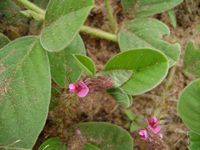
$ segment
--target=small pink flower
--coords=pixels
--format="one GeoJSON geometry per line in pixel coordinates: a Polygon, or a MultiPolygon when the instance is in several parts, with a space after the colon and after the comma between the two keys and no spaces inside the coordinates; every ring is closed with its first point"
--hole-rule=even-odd
{"type": "Polygon", "coordinates": [[[89,93],[89,89],[85,83],[80,81],[79,80],[77,87],[76,86],[77,91],[77,95],[80,97],[84,97],[89,93]]]}
{"type": "Polygon", "coordinates": [[[157,124],[158,120],[156,117],[152,117],[147,119],[148,123],[150,126],[155,126],[153,125],[157,124]]]}
{"type": "Polygon", "coordinates": [[[70,84],[69,85],[69,91],[70,93],[74,93],[76,90],[76,85],[72,83],[70,84]]]}
{"type": "Polygon", "coordinates": [[[89,93],[89,89],[85,83],[80,81],[78,81],[77,85],[73,84],[74,83],[69,84],[69,92],[72,93],[76,92],[79,97],[84,97],[89,93]]]}
{"type": "Polygon", "coordinates": [[[146,129],[141,129],[139,132],[139,134],[141,138],[141,139],[146,140],[148,138],[148,134],[146,129]]]}
{"type": "Polygon", "coordinates": [[[157,124],[158,120],[156,117],[151,117],[153,118],[148,118],[147,120],[149,125],[148,126],[149,129],[151,129],[151,131],[155,134],[159,133],[161,129],[161,126],[157,124]]]}
{"type": "Polygon", "coordinates": [[[161,126],[159,125],[154,125],[156,126],[151,127],[153,126],[148,126],[154,134],[156,134],[160,132],[161,128],[161,126]]]}

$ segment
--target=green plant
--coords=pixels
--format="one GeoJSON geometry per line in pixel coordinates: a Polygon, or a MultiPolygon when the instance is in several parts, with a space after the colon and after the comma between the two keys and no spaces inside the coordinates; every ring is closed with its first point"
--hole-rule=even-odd
{"type": "Polygon", "coordinates": [[[188,85],[183,90],[180,94],[179,98],[178,107],[178,113],[181,118],[190,131],[188,132],[189,136],[190,143],[189,148],[191,150],[198,150],[200,147],[199,141],[200,137],[200,111],[199,112],[200,104],[200,82],[199,75],[200,67],[199,69],[200,56],[200,52],[198,48],[196,47],[194,42],[190,41],[187,45],[185,50],[184,61],[184,72],[188,77],[193,78],[191,79],[198,78],[194,80],[188,85]]]}
{"type": "Polygon", "coordinates": [[[40,145],[39,150],[67,150],[67,148],[65,144],[58,138],[50,138],[48,139],[41,144],[43,145],[40,145]]]}
{"type": "Polygon", "coordinates": [[[184,59],[184,70],[186,75],[196,77],[200,77],[200,49],[196,48],[196,47],[193,42],[190,41],[187,45],[185,52],[184,59]]]}
{"type": "Polygon", "coordinates": [[[200,108],[199,110],[200,102],[200,79],[197,79],[188,85],[182,92],[179,99],[178,108],[178,112],[183,121],[190,130],[191,130],[189,136],[190,134],[190,148],[191,150],[195,150],[199,149],[198,138],[199,140],[200,130],[200,108]]]}
{"type": "Polygon", "coordinates": [[[7,44],[8,44],[10,40],[4,35],[5,34],[0,33],[0,48],[1,48],[7,44]]]}
{"type": "Polygon", "coordinates": [[[72,128],[72,131],[76,130],[74,129],[79,129],[81,133],[82,134],[78,136],[82,136],[82,138],[86,138],[88,143],[94,144],[100,149],[104,150],[111,149],[120,150],[122,149],[131,150],[133,146],[133,142],[131,137],[128,132],[118,126],[109,123],[101,122],[88,122],[86,123],[80,123],[76,125],[72,128]]]}
{"type": "MultiPolygon", "coordinates": [[[[129,1],[123,0],[122,4],[125,11],[129,10],[130,2],[135,6],[140,2],[138,7],[134,7],[133,13],[136,18],[130,21],[126,22],[122,28],[118,29],[115,18],[112,13],[111,7],[108,0],[105,1],[109,20],[113,33],[109,33],[101,30],[83,25],[88,15],[94,4],[93,0],[50,0],[45,11],[33,3],[27,0],[17,0],[17,2],[24,6],[27,10],[21,10],[17,5],[17,11],[26,16],[43,22],[43,27],[41,33],[36,36],[27,36],[10,41],[0,33],[0,74],[0,149],[30,149],[34,146],[39,134],[43,128],[47,117],[51,95],[51,79],[71,97],[76,97],[75,92],[80,97],[84,97],[89,92],[101,89],[107,90],[109,94],[115,98],[123,107],[129,107],[132,103],[132,95],[137,95],[151,90],[163,81],[168,73],[168,69],[174,65],[179,56],[180,48],[179,44],[171,44],[162,40],[162,36],[169,33],[168,27],[163,23],[155,19],[149,18],[145,18],[172,8],[181,2],[181,0],[172,0],[165,2],[156,1],[153,5],[149,5],[155,1],[129,1]],[[86,56],[86,50],[83,42],[78,32],[86,33],[93,36],[114,42],[119,44],[121,52],[109,60],[103,70],[97,72],[94,63],[90,58],[86,56]],[[71,83],[77,83],[71,85],[70,93],[65,88],[71,83]],[[148,5],[150,11],[145,11],[148,5]]],[[[96,143],[98,148],[107,149],[109,144],[115,149],[132,149],[133,145],[130,135],[125,131],[117,126],[105,123],[85,123],[74,126],[80,128],[82,135],[96,139],[103,138],[100,144],[96,143]]],[[[86,144],[86,149],[96,146],[91,143],[86,144]]],[[[44,8],[47,1],[40,6],[44,8]]],[[[9,1],[11,3],[0,6],[6,6],[14,3],[9,1]]],[[[56,141],[57,145],[61,142],[56,141]]]]}

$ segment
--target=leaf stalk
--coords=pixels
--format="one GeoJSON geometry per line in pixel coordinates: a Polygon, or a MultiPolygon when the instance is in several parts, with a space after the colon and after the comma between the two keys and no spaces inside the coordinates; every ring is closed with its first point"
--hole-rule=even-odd
{"type": "Polygon", "coordinates": [[[110,3],[110,0],[105,0],[104,3],[105,3],[105,7],[107,14],[108,19],[110,24],[111,30],[112,28],[113,33],[116,33],[118,29],[118,25],[116,19],[113,14],[113,10],[110,3]]]}

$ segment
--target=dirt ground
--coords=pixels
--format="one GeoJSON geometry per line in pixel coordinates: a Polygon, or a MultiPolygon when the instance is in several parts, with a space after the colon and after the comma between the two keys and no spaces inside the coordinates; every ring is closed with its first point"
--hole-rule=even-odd
{"type": "MultiPolygon", "coordinates": [[[[187,129],[184,125],[179,117],[178,117],[176,109],[178,96],[180,92],[192,79],[192,78],[185,76],[183,72],[183,59],[185,46],[191,38],[200,43],[200,35],[195,32],[195,28],[200,22],[200,0],[185,0],[182,4],[175,8],[175,12],[177,17],[177,27],[175,28],[171,25],[170,20],[166,12],[155,16],[154,17],[164,22],[170,27],[171,35],[163,38],[171,42],[179,42],[181,46],[181,56],[176,66],[171,69],[168,76],[162,84],[150,92],[138,96],[134,96],[133,104],[130,108],[136,115],[145,117],[159,115],[162,123],[162,130],[164,137],[164,141],[170,150],[186,150],[188,145],[187,129]]],[[[105,91],[100,91],[89,94],[86,98],[78,100],[75,104],[69,104],[63,92],[61,95],[56,95],[57,106],[50,110],[48,118],[45,127],[38,140],[35,149],[37,149],[38,145],[47,137],[59,136],[64,142],[69,145],[72,150],[79,150],[79,141],[68,138],[68,128],[77,123],[89,121],[104,121],[113,123],[127,129],[127,122],[130,122],[123,111],[105,91]],[[71,108],[66,106],[71,105],[71,108]]],[[[101,70],[109,58],[119,52],[119,47],[114,43],[91,37],[85,34],[81,34],[87,49],[87,53],[96,63],[98,70],[101,70]]],[[[85,24],[110,32],[108,21],[106,17],[103,0],[96,0],[96,4],[89,16],[85,24]]],[[[13,26],[9,26],[3,32],[13,39],[26,34],[34,34],[38,32],[33,27],[32,22],[25,20],[25,24],[29,24],[29,26],[23,24],[22,28],[18,28],[13,26]]],[[[123,21],[127,19],[122,13],[122,9],[120,4],[120,0],[112,0],[115,16],[116,16],[120,27],[123,21]]],[[[136,132],[132,133],[134,138],[134,150],[145,150],[147,148],[144,142],[140,140],[136,132]]]]}

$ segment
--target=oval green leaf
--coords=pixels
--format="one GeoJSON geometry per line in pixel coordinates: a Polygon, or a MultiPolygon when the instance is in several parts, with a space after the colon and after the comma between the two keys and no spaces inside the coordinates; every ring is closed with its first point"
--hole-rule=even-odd
{"type": "Polygon", "coordinates": [[[175,13],[174,9],[171,9],[167,11],[168,15],[170,19],[170,21],[173,27],[176,28],[177,24],[176,14],[175,13]]]}
{"type": "Polygon", "coordinates": [[[10,42],[10,41],[4,34],[0,33],[0,48],[1,48],[10,42]]]}
{"type": "Polygon", "coordinates": [[[45,9],[46,9],[47,6],[49,2],[49,0],[33,0],[34,4],[35,4],[39,7],[45,9]]]}
{"type": "Polygon", "coordinates": [[[137,16],[135,17],[144,17],[151,16],[155,14],[160,13],[175,7],[176,6],[182,2],[184,0],[139,0],[139,6],[137,6],[135,15],[137,16]]]}
{"type": "Polygon", "coordinates": [[[186,74],[187,75],[191,75],[196,77],[200,77],[200,48],[196,48],[194,44],[191,42],[190,41],[187,45],[186,50],[185,48],[184,61],[184,70],[186,74]]]}
{"type": "Polygon", "coordinates": [[[133,113],[132,110],[128,109],[124,109],[124,112],[130,121],[132,121],[136,120],[137,117],[136,114],[133,113]]]}
{"type": "Polygon", "coordinates": [[[67,47],[78,33],[80,29],[88,15],[93,5],[93,0],[50,0],[49,4],[48,4],[46,13],[45,18],[45,27],[41,35],[41,43],[44,48],[48,51],[53,52],[57,52],[62,50],[67,47]]]}
{"type": "Polygon", "coordinates": [[[78,54],[74,54],[76,55],[73,55],[79,65],[86,74],[91,75],[95,75],[96,72],[96,68],[94,63],[92,59],[86,56],[78,54]]]}
{"type": "Polygon", "coordinates": [[[118,88],[110,88],[112,89],[108,89],[107,91],[116,101],[118,103],[124,107],[129,107],[132,103],[132,97],[126,94],[122,89],[118,88]]]}
{"type": "Polygon", "coordinates": [[[118,126],[110,123],[98,122],[88,122],[86,123],[81,123],[74,126],[74,130],[75,129],[79,128],[83,137],[87,138],[88,140],[87,142],[95,144],[99,149],[104,150],[132,150],[133,148],[133,140],[129,133],[125,130],[118,126]]]}
{"type": "Polygon", "coordinates": [[[141,18],[143,19],[136,19],[132,21],[126,23],[123,29],[122,28],[119,34],[119,43],[121,51],[129,50],[135,48],[151,48],[156,49],[161,51],[168,57],[170,66],[174,65],[178,59],[180,54],[180,46],[178,43],[174,44],[171,44],[161,39],[163,35],[167,35],[171,34],[167,26],[163,23],[162,22],[155,19],[145,18],[141,18]]]}
{"type": "Polygon", "coordinates": [[[138,0],[121,0],[122,7],[124,12],[129,13],[129,15],[133,15],[133,13],[134,9],[133,9],[137,3],[138,0]]]}
{"type": "Polygon", "coordinates": [[[54,137],[55,138],[50,138],[43,142],[41,146],[40,144],[39,150],[67,150],[67,148],[65,144],[58,138],[54,137]]]}
{"type": "Polygon", "coordinates": [[[199,150],[200,148],[200,135],[194,132],[190,131],[189,134],[190,143],[189,148],[191,150],[199,150]]]}
{"type": "Polygon", "coordinates": [[[73,54],[85,54],[85,47],[83,42],[80,36],[76,36],[75,38],[69,46],[63,50],[59,52],[49,52],[48,54],[50,62],[51,70],[51,74],[53,79],[59,86],[64,87],[70,83],[72,82],[76,82],[76,81],[80,76],[82,71],[78,64],[77,64],[75,59],[73,56],[73,54]]]}
{"type": "Polygon", "coordinates": [[[51,90],[51,85],[50,70],[48,58],[46,53],[40,44],[38,39],[35,37],[23,37],[11,42],[0,50],[0,134],[0,144],[3,149],[5,145],[9,149],[18,149],[22,148],[31,149],[39,135],[44,126],[47,117],[50,100],[51,90]]]}
{"type": "Polygon", "coordinates": [[[167,59],[164,54],[156,50],[148,49],[136,49],[127,51],[120,53],[109,60],[105,67],[105,71],[122,70],[128,70],[133,71],[131,78],[125,82],[125,83],[120,86],[127,94],[131,95],[135,95],[143,93],[148,91],[152,89],[162,82],[162,80],[166,77],[168,70],[168,63],[167,59]]]}
{"type": "Polygon", "coordinates": [[[187,127],[195,132],[200,134],[200,79],[197,79],[189,84],[182,92],[179,98],[178,108],[178,112],[183,121],[186,125],[187,127]]]}
{"type": "Polygon", "coordinates": [[[124,10],[132,15],[133,15],[137,17],[146,17],[151,16],[155,14],[160,13],[175,7],[176,6],[182,2],[184,0],[122,0],[122,5],[124,10]]]}

